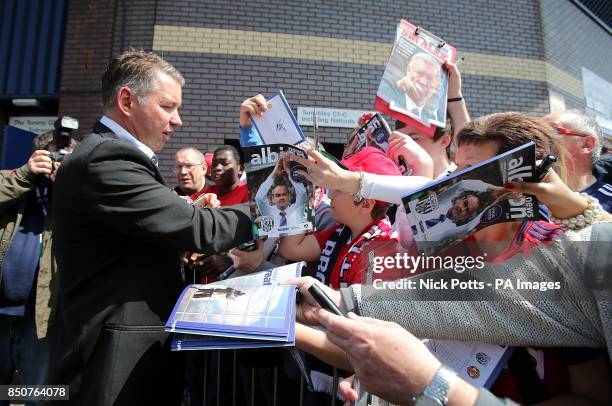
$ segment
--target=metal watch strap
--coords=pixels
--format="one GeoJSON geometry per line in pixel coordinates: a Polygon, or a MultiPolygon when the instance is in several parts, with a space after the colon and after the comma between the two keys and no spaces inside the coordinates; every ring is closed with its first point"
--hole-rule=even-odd
{"type": "Polygon", "coordinates": [[[415,398],[414,404],[418,406],[427,405],[446,405],[448,401],[448,393],[451,386],[458,378],[456,372],[442,365],[441,364],[430,384],[425,389],[423,393],[415,398]]]}
{"type": "Polygon", "coordinates": [[[365,181],[364,176],[365,178],[364,172],[360,170],[359,175],[359,188],[357,192],[352,195],[353,196],[353,200],[355,203],[359,203],[364,199],[363,194],[362,196],[365,181]]]}

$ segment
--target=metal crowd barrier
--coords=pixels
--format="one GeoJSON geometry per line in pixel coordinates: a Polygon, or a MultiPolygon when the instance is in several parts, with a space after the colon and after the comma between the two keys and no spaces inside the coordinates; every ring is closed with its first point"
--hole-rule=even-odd
{"type": "MultiPolygon", "coordinates": [[[[264,367],[240,366],[238,362],[238,350],[215,350],[205,352],[203,369],[204,369],[202,386],[203,390],[202,406],[268,406],[291,406],[293,403],[279,403],[279,374],[283,373],[278,366],[268,368],[264,367]],[[257,375],[258,369],[272,369],[273,378],[270,387],[261,387],[259,395],[266,399],[265,404],[257,403],[257,375]],[[231,353],[231,372],[223,371],[229,365],[223,365],[221,353],[231,353]],[[227,382],[223,380],[231,375],[231,394],[223,393],[228,387],[227,382]],[[241,371],[248,371],[248,382],[244,382],[245,375],[240,376],[241,371]],[[211,368],[212,360],[216,360],[215,368],[211,368]],[[241,378],[243,380],[241,388],[240,382],[241,378]],[[211,394],[211,388],[216,392],[211,394]]],[[[299,384],[299,394],[296,394],[295,406],[303,406],[306,383],[304,378],[300,373],[299,384]]],[[[333,385],[337,389],[339,381],[338,371],[334,368],[333,385]]],[[[334,406],[338,403],[335,396],[331,398],[330,404],[334,406]]]]}

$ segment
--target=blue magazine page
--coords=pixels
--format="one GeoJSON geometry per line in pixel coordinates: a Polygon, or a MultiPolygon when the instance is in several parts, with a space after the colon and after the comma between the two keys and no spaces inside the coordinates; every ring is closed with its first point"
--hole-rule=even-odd
{"type": "Polygon", "coordinates": [[[295,308],[296,288],[290,285],[278,285],[283,281],[300,275],[304,262],[299,262],[270,270],[204,285],[189,285],[182,293],[165,326],[166,331],[226,337],[285,341],[289,340],[292,326],[295,322],[295,308]]]}
{"type": "MultiPolygon", "coordinates": [[[[243,338],[221,337],[217,336],[209,336],[181,333],[175,334],[171,347],[172,351],[199,350],[233,349],[252,348],[265,348],[291,346],[295,346],[295,322],[290,325],[289,333],[286,341],[257,339],[251,336],[247,339],[243,338]]],[[[291,307],[293,312],[291,319],[295,320],[295,307],[291,307]]]]}

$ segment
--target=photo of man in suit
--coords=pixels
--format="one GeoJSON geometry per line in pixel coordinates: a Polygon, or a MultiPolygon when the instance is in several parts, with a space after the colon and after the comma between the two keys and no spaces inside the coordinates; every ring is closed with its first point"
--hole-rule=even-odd
{"type": "MultiPolygon", "coordinates": [[[[436,193],[432,193],[420,199],[414,208],[415,212],[423,216],[422,226],[423,230],[427,230],[427,240],[432,241],[443,241],[449,239],[462,240],[475,228],[480,225],[482,214],[490,208],[506,200],[516,197],[516,193],[507,190],[476,179],[464,179],[436,193]]],[[[413,231],[418,231],[417,227],[413,225],[413,231]]],[[[497,212],[501,213],[501,209],[497,212]]]]}
{"type": "Polygon", "coordinates": [[[395,105],[395,107],[405,110],[417,119],[428,124],[429,120],[440,121],[444,113],[440,111],[439,102],[439,92],[442,81],[442,70],[440,62],[431,55],[425,52],[418,52],[412,56],[406,68],[405,75],[398,80],[387,75],[382,80],[378,94],[383,96],[395,105]]]}
{"type": "Polygon", "coordinates": [[[289,174],[285,163],[284,154],[281,154],[272,172],[260,186],[256,195],[256,203],[263,218],[260,218],[260,223],[264,233],[269,236],[284,236],[288,235],[291,227],[306,222],[306,215],[305,211],[306,207],[307,192],[303,184],[299,182],[295,182],[289,174]],[[295,199],[291,194],[288,186],[289,182],[292,185],[295,192],[295,199]],[[269,231],[264,227],[267,223],[270,227],[269,231]]]}
{"type": "Polygon", "coordinates": [[[182,123],[179,113],[182,101],[183,76],[171,64],[154,54],[141,51],[128,51],[112,59],[105,71],[102,80],[103,115],[92,130],[63,162],[56,179],[53,202],[54,247],[57,259],[59,284],[56,334],[52,346],[50,383],[70,385],[70,404],[104,405],[117,404],[151,404],[180,405],[183,388],[183,357],[169,351],[170,337],[163,327],[184,285],[180,271],[179,258],[182,251],[209,253],[226,251],[251,239],[251,226],[247,207],[204,209],[189,204],[167,186],[157,166],[156,152],[161,151],[182,123]]]}

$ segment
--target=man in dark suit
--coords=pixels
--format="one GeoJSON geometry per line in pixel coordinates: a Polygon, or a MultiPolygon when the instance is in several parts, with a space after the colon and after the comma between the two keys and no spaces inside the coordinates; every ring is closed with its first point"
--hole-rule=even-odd
{"type": "Polygon", "coordinates": [[[181,105],[183,78],[175,68],[155,54],[129,50],[113,59],[108,66],[102,79],[104,115],[63,164],[57,176],[53,202],[55,247],[59,269],[59,292],[58,325],[51,357],[52,383],[70,385],[70,403],[92,405],[128,404],[133,405],[155,404],[180,405],[184,372],[182,357],[169,351],[169,335],[162,329],[182,289],[178,254],[182,251],[209,253],[227,250],[251,239],[251,226],[246,208],[202,209],[189,204],[174,193],[165,183],[157,167],[155,153],[161,150],[177,128],[182,124],[178,111],[181,105]]]}

